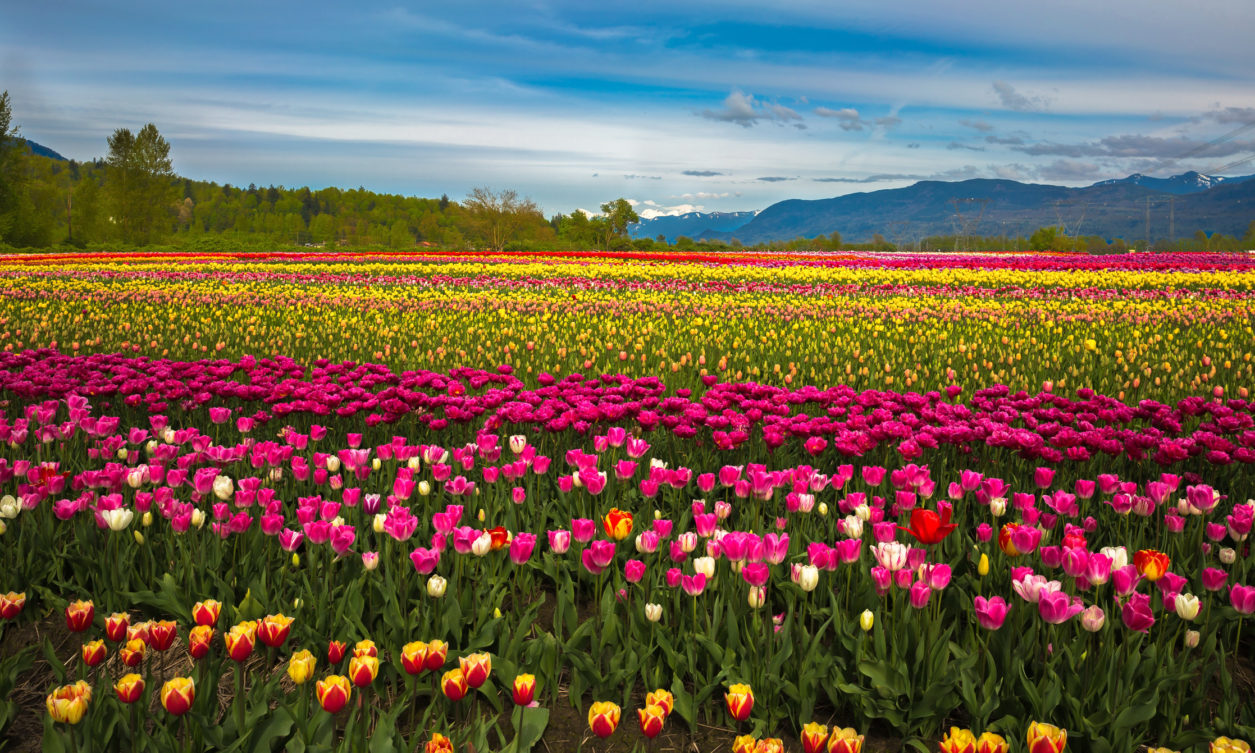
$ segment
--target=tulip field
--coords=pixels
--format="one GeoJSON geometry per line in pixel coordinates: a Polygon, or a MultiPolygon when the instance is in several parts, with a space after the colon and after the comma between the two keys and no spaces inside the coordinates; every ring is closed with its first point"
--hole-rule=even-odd
{"type": "Polygon", "coordinates": [[[154,751],[730,751],[1026,753],[1248,750],[1255,733],[1255,362],[1255,256],[1210,254],[1111,256],[786,253],[380,253],[344,252],[0,254],[0,732],[14,749],[154,751]]]}

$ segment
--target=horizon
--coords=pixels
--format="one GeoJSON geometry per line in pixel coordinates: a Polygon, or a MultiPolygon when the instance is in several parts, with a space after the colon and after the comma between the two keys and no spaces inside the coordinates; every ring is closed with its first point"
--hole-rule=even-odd
{"type": "Polygon", "coordinates": [[[819,199],[934,180],[989,178],[1078,186],[1133,175],[1236,174],[1255,157],[1255,107],[1247,107],[1255,82],[1255,54],[1244,41],[1246,5],[1228,0],[1197,9],[1162,5],[1153,14],[1125,0],[1094,8],[1075,2],[1018,7],[986,2],[886,8],[861,0],[837,7],[794,1],[764,9],[749,3],[643,4],[629,11],[548,2],[522,6],[491,3],[417,11],[396,4],[371,3],[358,10],[331,4],[225,4],[209,9],[135,3],[125,20],[87,2],[15,7],[0,34],[0,89],[8,89],[21,135],[80,162],[104,156],[111,132],[153,122],[169,142],[176,172],[187,178],[240,185],[365,187],[377,192],[462,200],[474,185],[513,190],[536,201],[548,217],[626,196],[643,217],[692,212],[757,211],[783,199],[819,199]],[[1207,35],[1207,55],[1184,42],[1207,35]]]}

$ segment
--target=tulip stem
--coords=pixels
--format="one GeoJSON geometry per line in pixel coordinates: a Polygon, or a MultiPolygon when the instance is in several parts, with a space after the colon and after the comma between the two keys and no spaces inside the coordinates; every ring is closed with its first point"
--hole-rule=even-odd
{"type": "Polygon", "coordinates": [[[236,732],[238,736],[243,737],[245,732],[244,682],[243,667],[243,662],[237,662],[235,668],[235,678],[236,692],[234,700],[234,707],[236,719],[236,732]]]}

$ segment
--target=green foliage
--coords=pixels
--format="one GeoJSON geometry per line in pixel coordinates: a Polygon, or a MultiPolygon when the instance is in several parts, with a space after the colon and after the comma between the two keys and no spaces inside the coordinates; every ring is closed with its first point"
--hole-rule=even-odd
{"type": "Polygon", "coordinates": [[[161,238],[171,230],[171,219],[177,210],[173,205],[176,195],[173,182],[175,178],[169,154],[170,146],[150,122],[134,135],[127,128],[119,129],[108,139],[109,149],[106,183],[110,200],[111,217],[122,242],[145,245],[161,238]]]}

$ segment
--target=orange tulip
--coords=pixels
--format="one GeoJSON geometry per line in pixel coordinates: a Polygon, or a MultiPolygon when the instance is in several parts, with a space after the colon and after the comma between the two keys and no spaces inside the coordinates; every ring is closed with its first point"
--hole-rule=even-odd
{"type": "Polygon", "coordinates": [[[1012,533],[1020,525],[1016,523],[1007,523],[1000,528],[998,536],[998,543],[1000,548],[1006,555],[1014,557],[1021,554],[1012,541],[1012,533]]]}
{"type": "Polygon", "coordinates": [[[355,655],[349,660],[348,675],[353,684],[361,688],[367,687],[376,679],[380,665],[378,657],[367,655],[355,655]]]}
{"type": "Polygon", "coordinates": [[[1033,721],[1027,731],[1028,753],[1062,753],[1066,746],[1067,736],[1067,731],[1050,724],[1044,724],[1033,721]]]}
{"type": "Polygon", "coordinates": [[[445,673],[442,677],[441,682],[441,687],[442,691],[446,697],[453,701],[458,701],[465,697],[469,690],[469,687],[464,673],[461,668],[454,668],[445,673]]]}
{"type": "Polygon", "coordinates": [[[54,721],[73,725],[78,723],[85,714],[92,695],[91,688],[85,681],[81,680],[73,684],[59,687],[46,697],[46,706],[49,714],[54,721]]]}
{"type": "Polygon", "coordinates": [[[281,614],[270,615],[263,618],[257,626],[257,638],[265,645],[274,648],[280,647],[287,640],[294,618],[281,614]]]}
{"type": "Polygon", "coordinates": [[[321,707],[326,711],[333,714],[343,708],[351,697],[352,687],[347,677],[338,675],[331,675],[316,682],[316,697],[321,707]]]}
{"type": "Polygon", "coordinates": [[[633,517],[631,513],[613,507],[603,518],[603,527],[607,536],[612,539],[619,540],[625,539],[630,535],[633,528],[633,517]]]}
{"type": "Polygon", "coordinates": [[[458,659],[460,666],[466,678],[467,683],[470,688],[479,688],[487,679],[491,671],[491,656],[486,653],[474,653],[458,659]]]}
{"type": "Polygon", "coordinates": [[[406,673],[412,675],[417,675],[424,671],[428,648],[428,644],[421,641],[415,641],[405,645],[402,649],[401,654],[401,664],[406,673]]]}
{"type": "Polygon", "coordinates": [[[739,683],[731,685],[725,696],[726,703],[729,714],[737,721],[744,721],[750,717],[754,703],[754,696],[749,685],[739,683]]]}
{"type": "Polygon", "coordinates": [[[214,599],[209,599],[195,603],[192,611],[193,617],[197,625],[215,627],[220,615],[222,604],[214,599]]]}
{"type": "Polygon", "coordinates": [[[129,704],[138,701],[142,695],[145,687],[145,682],[142,676],[134,673],[130,673],[120,678],[114,685],[115,692],[118,698],[121,702],[129,704]]]}
{"type": "Polygon", "coordinates": [[[1168,556],[1162,552],[1151,549],[1143,549],[1134,554],[1134,564],[1139,573],[1143,575],[1148,581],[1157,581],[1168,571],[1170,560],[1168,556]]]}
{"type": "Polygon", "coordinates": [[[81,632],[87,630],[91,625],[94,619],[94,604],[90,601],[77,600],[66,606],[65,613],[67,628],[73,632],[81,632]]]}
{"type": "Polygon", "coordinates": [[[652,739],[661,733],[667,715],[665,711],[661,706],[650,704],[641,709],[638,709],[639,721],[641,733],[647,738],[652,739]]]}
{"type": "Polygon", "coordinates": [[[588,715],[588,720],[590,728],[598,737],[603,738],[609,737],[615,730],[620,720],[621,710],[616,703],[604,702],[594,702],[590,708],[588,715]]]}
{"type": "Polygon", "coordinates": [[[834,727],[828,741],[828,753],[860,753],[864,740],[864,736],[856,733],[853,728],[844,728],[838,729],[834,727]]]}
{"type": "Polygon", "coordinates": [[[107,651],[103,640],[96,640],[84,643],[81,648],[81,654],[83,663],[89,667],[94,667],[103,662],[107,655],[107,651]]]}
{"type": "Polygon", "coordinates": [[[198,660],[207,655],[210,649],[214,631],[212,627],[201,625],[197,625],[190,630],[188,638],[188,652],[193,659],[198,660]]]}
{"type": "Polygon", "coordinates": [[[224,634],[224,641],[229,658],[237,662],[244,662],[251,654],[255,646],[258,626],[257,621],[245,621],[232,626],[229,632],[224,634]]]}
{"type": "Polygon", "coordinates": [[[187,677],[175,677],[165,683],[162,688],[160,695],[162,706],[172,715],[179,716],[187,712],[195,701],[195,688],[194,681],[187,677]]]}

